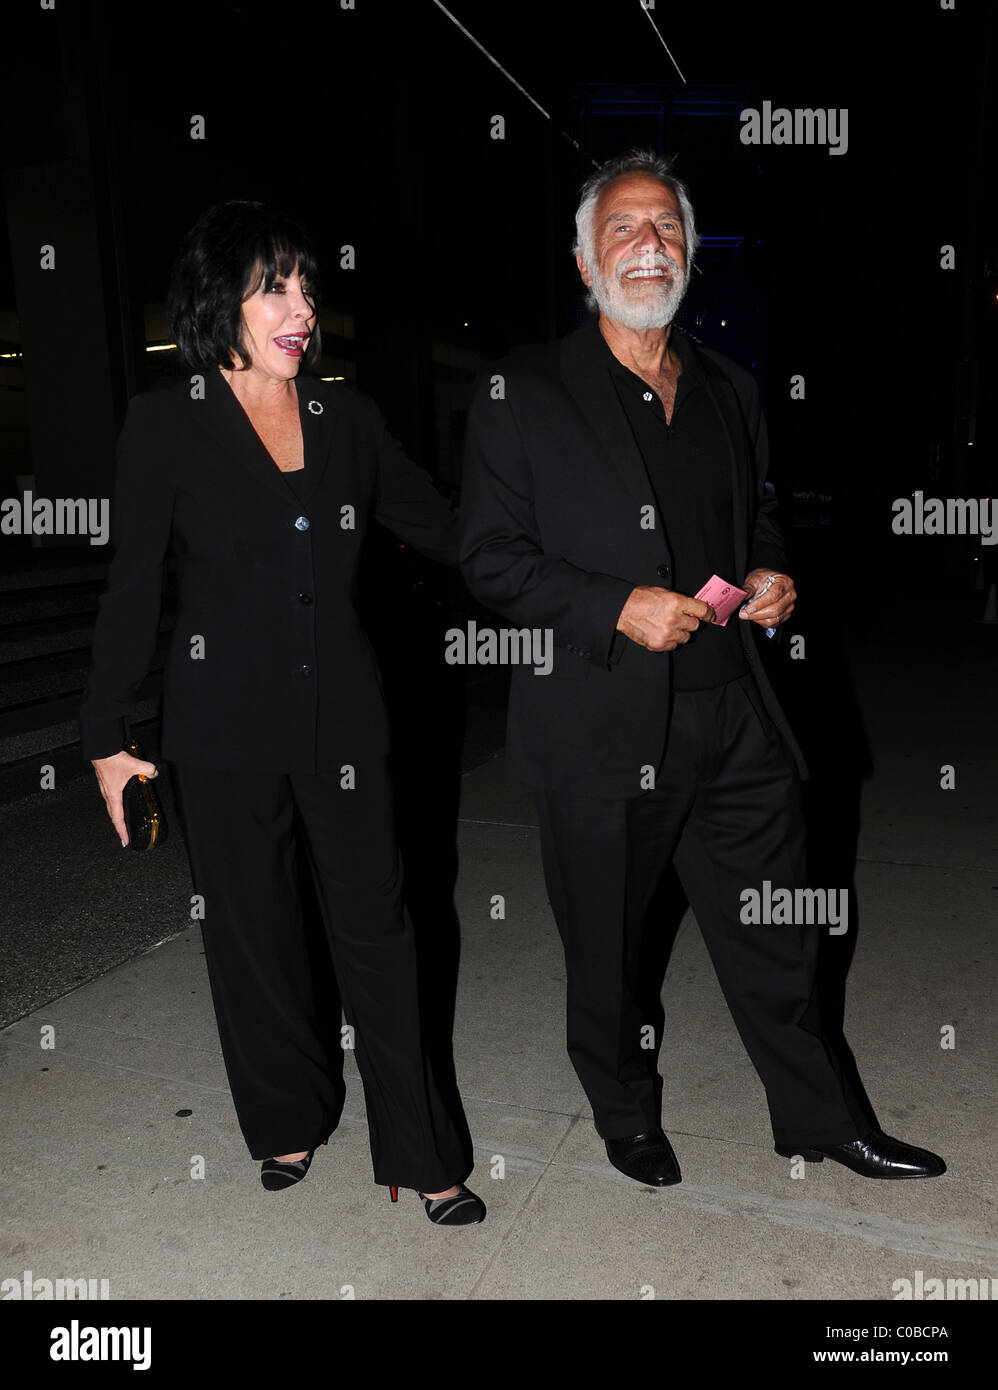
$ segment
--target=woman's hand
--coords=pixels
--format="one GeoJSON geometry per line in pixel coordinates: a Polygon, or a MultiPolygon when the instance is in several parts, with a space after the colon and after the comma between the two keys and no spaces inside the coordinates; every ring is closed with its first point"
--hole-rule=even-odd
{"type": "Polygon", "coordinates": [[[123,789],[133,775],[140,774],[152,778],[159,776],[155,764],[138,759],[124,750],[109,757],[92,760],[109,816],[119,836],[123,847],[128,845],[129,841],[123,810],[123,789]]]}

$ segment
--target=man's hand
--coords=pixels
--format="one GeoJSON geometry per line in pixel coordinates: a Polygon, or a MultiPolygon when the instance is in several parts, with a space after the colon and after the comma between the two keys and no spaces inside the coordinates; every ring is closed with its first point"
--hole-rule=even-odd
{"type": "Polygon", "coordinates": [[[638,586],[633,589],[620,614],[616,628],[638,644],[652,651],[673,651],[677,646],[687,643],[702,622],[712,622],[715,616],[713,608],[705,602],[678,592],[651,586],[638,586]]]}
{"type": "Polygon", "coordinates": [[[123,788],[133,775],[140,774],[152,778],[159,776],[155,764],[137,759],[124,750],[107,758],[91,760],[97,776],[108,813],[123,846],[127,846],[129,839],[124,817],[123,804],[123,788]]]}
{"type": "Polygon", "coordinates": [[[747,575],[741,586],[753,595],[760,595],[749,600],[739,611],[739,618],[754,622],[764,628],[776,627],[785,622],[794,609],[797,596],[793,580],[788,575],[757,568],[747,575]],[[767,581],[772,576],[772,582],[767,589],[767,581]]]}

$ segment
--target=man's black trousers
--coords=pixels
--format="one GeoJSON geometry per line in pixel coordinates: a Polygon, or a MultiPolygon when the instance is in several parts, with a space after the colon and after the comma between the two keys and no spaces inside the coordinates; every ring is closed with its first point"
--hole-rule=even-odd
{"type": "MultiPolygon", "coordinates": [[[[703,935],[738,1032],[766,1090],[775,1143],[783,1145],[835,1144],[855,1139],[869,1128],[868,1120],[821,1035],[814,990],[819,925],[745,924],[743,890],[805,887],[805,845],[796,769],[750,675],[711,690],[675,692],[666,753],[654,788],[629,800],[612,800],[558,791],[538,790],[542,853],[548,893],[567,956],[567,1047],[603,1138],[620,1138],[649,1130],[660,1123],[655,1051],[642,1046],[649,1021],[640,1003],[646,982],[639,975],[644,933],[657,930],[648,909],[671,860],[703,935]]],[[[664,1056],[673,1055],[666,1028],[664,1056]]]]}
{"type": "Polygon", "coordinates": [[[355,786],[344,789],[337,774],[276,775],[209,770],[185,764],[172,765],[196,892],[204,898],[203,940],[221,1047],[237,1116],[252,1157],[262,1159],[313,1148],[337,1126],[345,1097],[338,999],[318,997],[303,921],[297,857],[304,848],[314,881],[338,988],[364,1088],[375,1181],[437,1192],[466,1177],[468,1167],[459,1134],[437,1088],[421,1040],[413,927],[404,907],[390,783],[384,760],[355,768],[355,786]]]}

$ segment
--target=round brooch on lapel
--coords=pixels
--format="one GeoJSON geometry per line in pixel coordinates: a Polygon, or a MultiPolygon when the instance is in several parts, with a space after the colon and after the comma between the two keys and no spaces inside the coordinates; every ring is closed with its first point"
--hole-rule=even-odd
{"type": "Polygon", "coordinates": [[[308,408],[309,412],[315,415],[321,415],[323,412],[323,406],[321,402],[313,400],[308,401],[308,408]]]}

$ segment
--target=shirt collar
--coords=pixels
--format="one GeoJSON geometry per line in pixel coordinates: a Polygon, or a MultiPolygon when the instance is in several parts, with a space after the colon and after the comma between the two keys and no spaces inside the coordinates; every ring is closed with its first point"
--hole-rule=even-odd
{"type": "MultiPolygon", "coordinates": [[[[685,333],[674,324],[669,340],[670,347],[674,350],[682,365],[681,381],[685,377],[687,386],[703,381],[705,375],[694,347],[685,333]]],[[[593,314],[590,322],[591,332],[590,336],[593,362],[606,366],[616,375],[637,379],[634,373],[617,359],[600,331],[598,315],[593,314]]]]}

